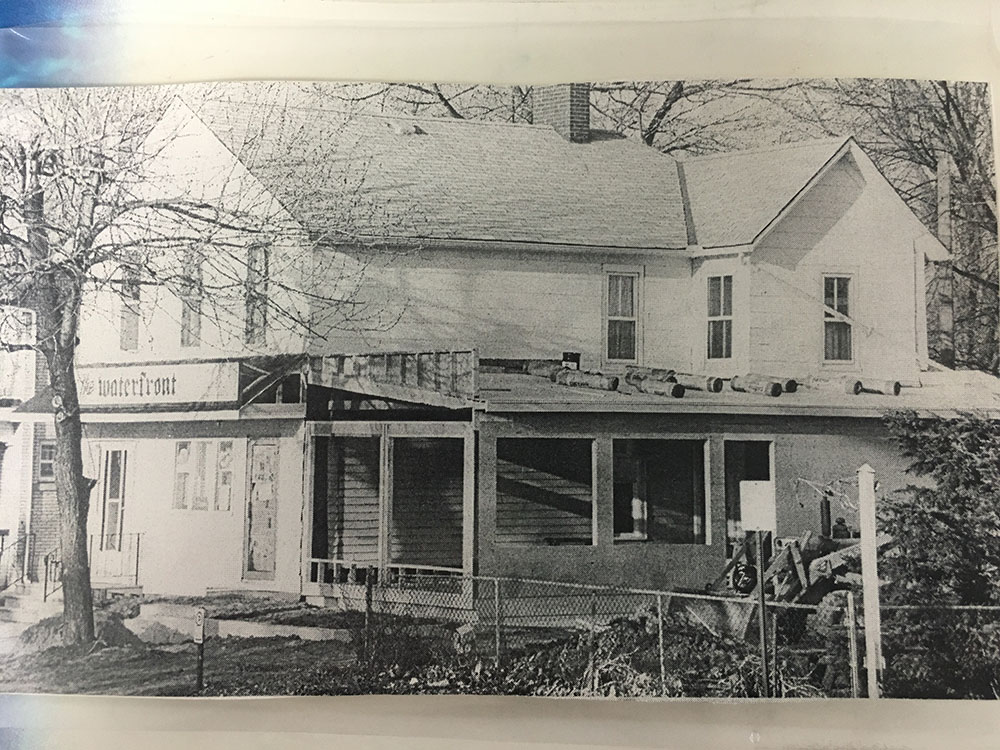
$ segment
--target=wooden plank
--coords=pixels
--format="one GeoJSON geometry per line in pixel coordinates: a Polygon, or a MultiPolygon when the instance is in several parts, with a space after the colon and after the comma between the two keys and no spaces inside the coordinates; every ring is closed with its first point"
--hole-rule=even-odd
{"type": "Polygon", "coordinates": [[[798,542],[792,541],[788,546],[796,575],[797,575],[803,591],[807,589],[809,585],[808,573],[805,568],[798,542]]]}

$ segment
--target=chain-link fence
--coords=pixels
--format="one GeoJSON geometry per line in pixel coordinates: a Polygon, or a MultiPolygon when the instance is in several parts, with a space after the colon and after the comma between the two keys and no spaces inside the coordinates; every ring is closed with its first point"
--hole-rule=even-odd
{"type": "Polygon", "coordinates": [[[643,696],[787,697],[858,694],[858,676],[852,672],[843,602],[825,608],[768,601],[764,645],[762,649],[756,598],[609,587],[521,579],[433,574],[395,570],[380,575],[377,569],[369,567],[335,592],[341,607],[364,613],[364,626],[356,633],[359,665],[386,680],[405,680],[408,688],[519,694],[643,696]]]}

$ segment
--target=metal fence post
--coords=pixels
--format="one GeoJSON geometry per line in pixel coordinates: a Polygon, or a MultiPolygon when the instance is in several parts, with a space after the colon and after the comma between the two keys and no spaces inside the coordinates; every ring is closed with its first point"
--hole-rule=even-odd
{"type": "Polygon", "coordinates": [[[364,639],[365,659],[366,663],[373,661],[373,640],[371,630],[373,610],[373,581],[375,568],[369,565],[366,570],[365,579],[365,604],[364,627],[364,639]]]}
{"type": "Polygon", "coordinates": [[[858,648],[856,626],[856,615],[854,594],[853,590],[848,590],[847,595],[846,620],[850,664],[851,698],[859,698],[859,679],[858,648]]]}
{"type": "Polygon", "coordinates": [[[592,591],[590,595],[590,630],[588,640],[588,650],[589,654],[588,658],[589,672],[591,683],[590,689],[592,694],[597,693],[599,682],[596,672],[596,593],[592,591]]]}
{"type": "Polygon", "coordinates": [[[664,645],[663,618],[663,599],[662,594],[657,594],[657,610],[658,632],[659,667],[660,673],[660,692],[662,697],[666,696],[665,654],[664,645]]]}
{"type": "Polygon", "coordinates": [[[499,666],[501,662],[501,610],[500,579],[494,577],[494,625],[495,647],[495,657],[496,665],[499,666]]]}

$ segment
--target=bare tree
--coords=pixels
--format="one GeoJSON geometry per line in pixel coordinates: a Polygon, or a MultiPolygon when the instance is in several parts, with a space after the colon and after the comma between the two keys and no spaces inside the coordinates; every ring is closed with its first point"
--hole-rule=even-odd
{"type": "Polygon", "coordinates": [[[960,367],[998,371],[998,295],[996,190],[989,92],[985,83],[883,79],[841,79],[809,82],[769,99],[769,104],[779,106],[812,134],[854,134],[907,203],[932,231],[945,227],[949,219],[953,262],[938,266],[929,280],[929,299],[932,309],[944,304],[954,307],[954,335],[935,329],[937,315],[930,318],[932,356],[960,367]],[[947,216],[938,215],[937,170],[943,158],[951,175],[950,206],[947,216]],[[953,356],[944,350],[953,346],[953,356]]]}
{"type": "Polygon", "coordinates": [[[407,83],[318,83],[313,85],[313,92],[317,98],[335,105],[356,107],[361,106],[374,111],[424,116],[508,122],[531,122],[531,86],[505,86],[481,84],[407,83]]]}
{"type": "Polygon", "coordinates": [[[35,348],[47,364],[54,411],[56,447],[55,478],[59,510],[64,589],[64,639],[67,644],[89,642],[94,636],[86,526],[92,479],[84,476],[81,447],[82,430],[75,367],[81,316],[111,310],[139,314],[159,311],[188,320],[188,335],[214,336],[216,346],[251,351],[281,347],[280,337],[324,335],[332,328],[381,329],[395,322],[384,301],[368,291],[361,281],[386,248],[380,234],[406,218],[387,214],[377,197],[364,190],[367,162],[363,150],[334,161],[314,152],[346,132],[350,119],[291,107],[284,87],[274,86],[252,101],[231,101],[216,114],[235,113],[224,125],[226,146],[198,137],[199,119],[168,89],[69,89],[3,92],[0,107],[6,116],[0,147],[0,304],[35,314],[35,342],[6,341],[6,349],[35,348]],[[245,165],[284,188],[279,201],[257,176],[250,177],[245,165]],[[211,156],[238,153],[229,163],[211,156]]]}

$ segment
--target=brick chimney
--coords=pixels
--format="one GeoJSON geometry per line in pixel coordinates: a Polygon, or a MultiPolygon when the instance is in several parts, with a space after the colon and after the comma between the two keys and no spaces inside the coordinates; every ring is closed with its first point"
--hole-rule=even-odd
{"type": "Polygon", "coordinates": [[[584,143],[590,140],[590,83],[566,83],[546,86],[536,86],[533,90],[533,124],[547,125],[551,126],[566,139],[575,143],[584,143]]]}

